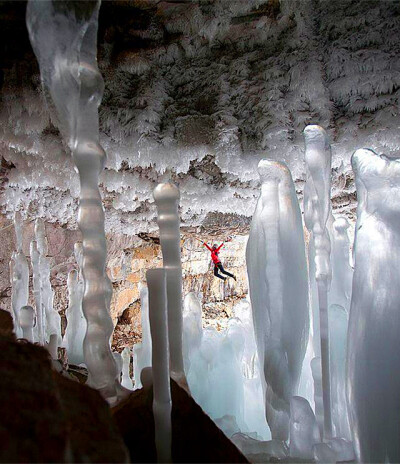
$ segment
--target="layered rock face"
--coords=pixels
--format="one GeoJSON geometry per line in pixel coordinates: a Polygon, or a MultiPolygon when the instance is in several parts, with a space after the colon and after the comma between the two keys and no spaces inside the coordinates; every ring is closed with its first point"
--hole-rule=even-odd
{"type": "MultiPolygon", "coordinates": [[[[183,276],[183,295],[192,292],[197,292],[203,304],[205,324],[211,324],[218,327],[222,322],[215,319],[225,319],[230,316],[232,307],[242,298],[246,296],[248,291],[245,261],[245,254],[246,236],[236,236],[230,241],[225,243],[220,253],[220,257],[225,269],[237,276],[237,282],[230,278],[224,282],[214,276],[209,251],[197,240],[191,235],[184,234],[181,241],[183,276]]],[[[139,290],[141,284],[145,283],[145,274],[148,269],[162,266],[161,248],[156,242],[147,236],[148,241],[138,240],[134,248],[133,244],[111,259],[108,264],[110,277],[113,283],[114,289],[113,299],[111,305],[111,314],[114,322],[120,321],[116,329],[117,347],[131,346],[141,332],[139,290]]],[[[208,244],[221,243],[216,237],[210,238],[208,244]]],[[[113,239],[112,248],[117,245],[118,239],[113,239]]]]}

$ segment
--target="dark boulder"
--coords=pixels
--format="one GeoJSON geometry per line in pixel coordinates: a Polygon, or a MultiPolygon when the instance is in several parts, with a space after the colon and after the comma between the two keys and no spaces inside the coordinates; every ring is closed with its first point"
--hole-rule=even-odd
{"type": "Polygon", "coordinates": [[[127,462],[128,456],[126,449],[111,416],[109,407],[97,391],[60,375],[51,368],[51,361],[47,351],[43,348],[24,341],[18,342],[0,335],[0,462],[127,462]]]}
{"type": "MultiPolygon", "coordinates": [[[[172,462],[199,463],[221,463],[225,462],[234,463],[244,463],[249,462],[235,446],[203,411],[190,395],[171,379],[172,411],[172,462]]],[[[152,403],[153,397],[152,388],[135,391],[122,403],[113,409],[113,415],[130,453],[131,462],[156,462],[156,453],[154,441],[154,422],[152,410],[152,403]]]]}

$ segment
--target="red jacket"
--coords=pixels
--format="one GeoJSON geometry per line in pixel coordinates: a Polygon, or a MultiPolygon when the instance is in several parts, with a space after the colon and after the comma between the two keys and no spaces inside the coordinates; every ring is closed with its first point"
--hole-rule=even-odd
{"type": "Polygon", "coordinates": [[[212,260],[215,265],[219,264],[221,262],[218,256],[219,251],[223,245],[224,243],[221,244],[218,248],[214,249],[211,248],[208,244],[204,242],[203,245],[205,245],[210,252],[211,252],[211,256],[212,260]]]}

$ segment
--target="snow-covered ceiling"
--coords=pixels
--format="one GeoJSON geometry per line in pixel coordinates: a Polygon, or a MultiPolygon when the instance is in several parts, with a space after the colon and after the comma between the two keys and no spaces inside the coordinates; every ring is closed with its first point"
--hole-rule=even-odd
{"type": "MultiPolygon", "coordinates": [[[[253,211],[259,188],[256,166],[262,157],[284,160],[291,169],[301,195],[304,174],[302,129],[309,123],[318,123],[327,129],[332,140],[335,208],[349,211],[354,205],[354,185],[349,164],[350,157],[355,148],[368,147],[389,155],[398,153],[400,145],[399,116],[400,69],[400,3],[392,0],[224,0],[170,1],[104,1],[100,11],[99,38],[99,63],[106,85],[100,113],[102,143],[109,156],[102,182],[108,231],[131,233],[145,232],[155,227],[152,191],[156,182],[171,179],[180,186],[183,226],[238,227],[246,224],[253,211]]],[[[24,4],[20,2],[0,2],[0,21],[2,40],[2,84],[0,106],[0,147],[3,177],[0,194],[0,206],[6,215],[20,209],[26,217],[41,217],[75,228],[79,184],[69,152],[62,142],[54,119],[50,116],[41,90],[37,64],[30,48],[24,24],[24,4]]]]}

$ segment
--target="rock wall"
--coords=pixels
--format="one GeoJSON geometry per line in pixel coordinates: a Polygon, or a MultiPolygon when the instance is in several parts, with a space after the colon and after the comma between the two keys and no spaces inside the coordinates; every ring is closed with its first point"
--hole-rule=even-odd
{"type": "MultiPolygon", "coordinates": [[[[141,334],[140,313],[140,286],[146,284],[146,270],[162,266],[161,248],[157,236],[142,235],[140,236],[108,235],[108,259],[107,268],[114,290],[111,305],[111,316],[116,327],[114,341],[114,346],[118,349],[131,345],[140,339],[141,334]]],[[[213,275],[213,266],[210,259],[210,252],[190,233],[183,233],[181,243],[183,270],[183,295],[191,291],[197,292],[202,300],[206,322],[218,326],[217,319],[226,318],[230,315],[233,305],[247,294],[247,280],[245,262],[246,235],[233,236],[222,248],[220,254],[224,267],[237,276],[237,281],[230,279],[224,282],[213,275]]],[[[74,243],[80,239],[80,233],[55,224],[45,223],[49,246],[49,255],[52,261],[52,286],[55,292],[54,304],[63,316],[68,304],[68,295],[66,283],[68,272],[76,266],[73,251],[74,243]]],[[[16,249],[14,227],[10,221],[0,216],[0,307],[9,311],[11,302],[11,289],[9,277],[9,263],[12,252],[16,249]]],[[[29,247],[34,235],[34,221],[26,221],[24,225],[24,238],[23,249],[30,262],[29,247]]],[[[210,244],[222,242],[219,237],[201,236],[210,244]]],[[[31,288],[31,304],[34,305],[31,288]]],[[[62,324],[65,328],[65,318],[62,324]]]]}

